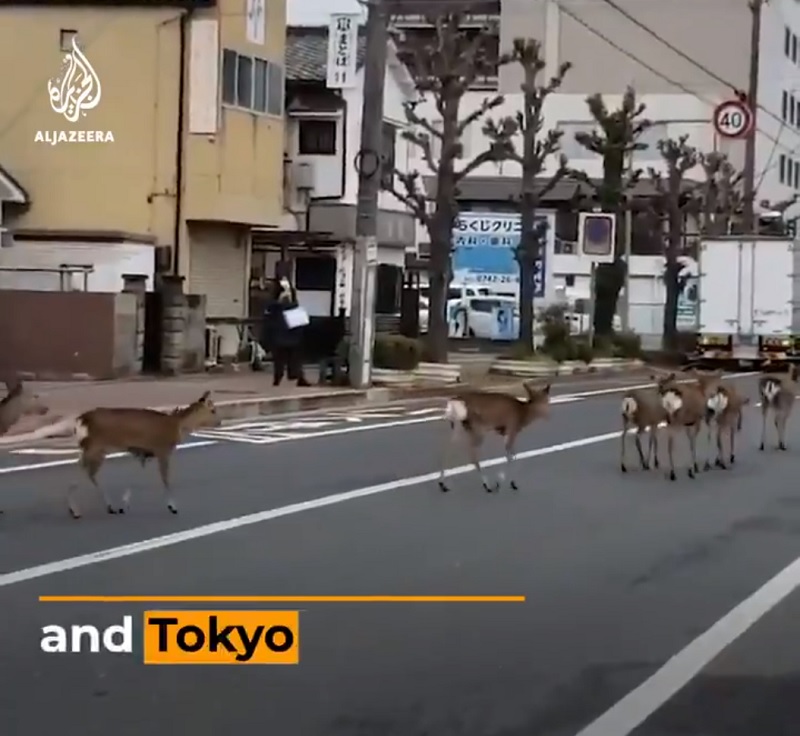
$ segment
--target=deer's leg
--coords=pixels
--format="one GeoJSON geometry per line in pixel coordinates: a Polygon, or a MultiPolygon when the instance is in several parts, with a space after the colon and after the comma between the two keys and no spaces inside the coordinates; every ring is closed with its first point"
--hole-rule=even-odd
{"type": "Polygon", "coordinates": [[[450,422],[450,430],[442,455],[442,463],[438,483],[440,489],[443,493],[449,491],[449,487],[445,481],[446,472],[452,452],[456,445],[463,431],[457,422],[450,422]]]}
{"type": "Polygon", "coordinates": [[[480,447],[483,439],[482,435],[473,430],[467,432],[469,458],[477,470],[481,478],[484,490],[491,492],[498,489],[498,485],[491,486],[480,464],[478,453],[480,447]]]}
{"type": "Polygon", "coordinates": [[[169,479],[170,455],[166,454],[161,454],[157,456],[159,472],[162,481],[165,499],[167,503],[167,507],[171,513],[178,514],[178,509],[173,497],[169,479]]]}
{"type": "Polygon", "coordinates": [[[647,470],[649,469],[649,457],[645,458],[641,442],[642,435],[644,431],[644,428],[637,428],[635,436],[635,444],[636,448],[639,458],[642,469],[647,470]]]}
{"type": "MultiPolygon", "coordinates": [[[[82,448],[79,464],[86,474],[94,488],[100,491],[106,506],[107,512],[111,514],[124,513],[124,508],[114,506],[106,489],[98,483],[97,476],[106,456],[105,448],[85,444],[82,448]]],[[[68,508],[73,518],[78,519],[81,515],[76,498],[77,484],[72,484],[68,490],[68,508]]]]}
{"type": "Polygon", "coordinates": [[[676,481],[676,476],[674,462],[674,444],[676,429],[672,424],[667,427],[667,447],[669,467],[670,469],[667,477],[672,481],[676,481]]]}
{"type": "MultiPolygon", "coordinates": [[[[735,462],[735,435],[738,428],[731,426],[729,433],[730,450],[729,461],[730,465],[733,465],[735,462]]],[[[741,415],[737,421],[737,426],[739,426],[741,419],[741,415]]]]}
{"type": "Polygon", "coordinates": [[[769,409],[765,398],[762,398],[762,422],[761,439],[759,447],[760,452],[765,450],[766,432],[767,420],[767,416],[769,409]]]}
{"type": "Polygon", "coordinates": [[[506,478],[506,470],[508,474],[509,485],[512,490],[518,490],[518,485],[511,475],[511,467],[515,458],[515,450],[514,450],[516,435],[512,433],[508,433],[505,438],[505,472],[502,465],[498,473],[498,477],[497,488],[499,488],[506,478]]]}
{"type": "Polygon", "coordinates": [[[694,478],[699,471],[699,467],[697,457],[697,441],[700,429],[699,425],[694,425],[686,428],[686,432],[691,456],[691,463],[688,469],[687,473],[690,478],[694,478]]]}
{"type": "Polygon", "coordinates": [[[727,469],[727,466],[723,459],[724,454],[723,439],[723,426],[718,424],[717,431],[717,457],[715,462],[715,466],[721,469],[727,469]]]}
{"type": "Polygon", "coordinates": [[[778,449],[783,451],[787,450],[785,439],[785,435],[788,416],[786,412],[781,411],[780,413],[776,413],[775,422],[778,435],[778,449]]]}
{"type": "Polygon", "coordinates": [[[620,439],[620,469],[623,473],[627,472],[626,459],[626,443],[629,427],[629,421],[623,417],[622,428],[620,439]]]}
{"type": "Polygon", "coordinates": [[[657,424],[649,428],[649,441],[650,449],[648,454],[648,458],[652,452],[652,467],[658,470],[660,466],[659,457],[659,449],[658,436],[659,428],[657,424]]]}

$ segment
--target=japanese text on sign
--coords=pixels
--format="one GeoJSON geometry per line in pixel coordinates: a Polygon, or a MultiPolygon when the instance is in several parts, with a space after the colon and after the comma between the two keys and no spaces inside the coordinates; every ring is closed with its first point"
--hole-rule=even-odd
{"type": "Polygon", "coordinates": [[[358,16],[350,14],[343,15],[332,15],[329,30],[329,39],[327,73],[327,87],[336,88],[354,87],[355,81],[357,54],[358,30],[358,16]]]}

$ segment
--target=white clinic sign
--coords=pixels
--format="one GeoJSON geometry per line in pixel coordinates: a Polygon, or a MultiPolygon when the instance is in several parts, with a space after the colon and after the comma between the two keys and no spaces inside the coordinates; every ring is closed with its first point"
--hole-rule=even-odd
{"type": "MultiPolygon", "coordinates": [[[[74,125],[86,117],[88,112],[96,108],[102,98],[102,87],[98,75],[86,56],[78,45],[76,37],[72,37],[72,50],[65,55],[59,75],[47,82],[47,91],[50,105],[53,112],[62,117],[67,122],[74,125]]],[[[62,143],[107,143],[114,142],[114,137],[111,131],[70,128],[66,129],[38,130],[35,135],[35,141],[56,145],[62,143]]]]}
{"type": "Polygon", "coordinates": [[[356,84],[358,33],[360,14],[332,14],[329,27],[328,38],[327,72],[326,85],[329,89],[355,88],[356,84]]]}

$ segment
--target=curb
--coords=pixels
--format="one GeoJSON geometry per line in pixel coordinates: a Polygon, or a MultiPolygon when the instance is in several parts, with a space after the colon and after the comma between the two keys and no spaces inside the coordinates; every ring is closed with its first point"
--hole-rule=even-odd
{"type": "Polygon", "coordinates": [[[581,361],[567,361],[560,363],[541,361],[509,360],[498,360],[492,365],[491,372],[495,374],[525,378],[536,377],[565,376],[587,374],[606,374],[632,371],[644,367],[645,363],[639,360],[599,359],[588,364],[581,361]]]}

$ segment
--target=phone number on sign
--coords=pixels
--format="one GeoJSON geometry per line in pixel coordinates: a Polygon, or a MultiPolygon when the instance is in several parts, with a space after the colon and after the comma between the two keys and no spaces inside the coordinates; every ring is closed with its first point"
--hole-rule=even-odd
{"type": "Polygon", "coordinates": [[[519,277],[511,275],[481,274],[471,276],[469,280],[475,283],[500,283],[504,284],[519,283],[519,277]]]}

